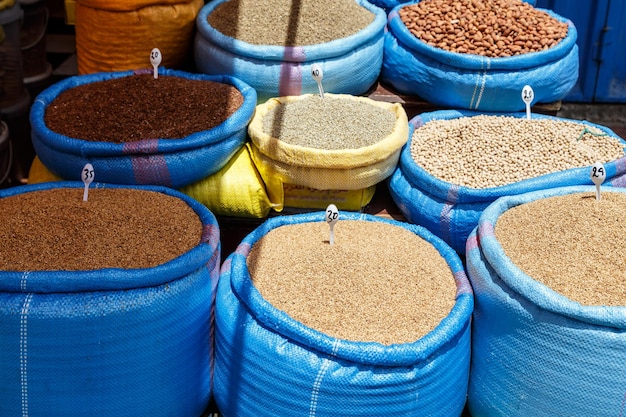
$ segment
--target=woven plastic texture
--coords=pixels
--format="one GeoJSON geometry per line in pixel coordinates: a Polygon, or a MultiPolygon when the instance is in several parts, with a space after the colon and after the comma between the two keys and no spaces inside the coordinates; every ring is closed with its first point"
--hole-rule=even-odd
{"type": "Polygon", "coordinates": [[[248,218],[262,218],[267,216],[273,207],[282,209],[282,203],[273,203],[269,197],[262,179],[252,160],[247,146],[242,146],[226,165],[218,172],[204,179],[184,187],[180,190],[208,207],[216,216],[228,216],[248,218]]]}
{"type": "Polygon", "coordinates": [[[162,66],[179,69],[188,68],[193,61],[193,39],[195,32],[195,19],[204,4],[204,0],[136,0],[132,1],[118,0],[113,1],[101,0],[76,0],[75,34],[78,74],[133,70],[150,67],[149,54],[153,47],[158,47],[162,54],[162,66]]]}
{"type": "MultiPolygon", "coordinates": [[[[378,102],[369,98],[338,94],[326,94],[345,101],[346,105],[352,102],[361,102],[381,108],[392,113],[395,117],[395,124],[390,129],[390,134],[370,146],[353,149],[340,149],[334,150],[300,146],[288,143],[280,139],[269,135],[263,125],[263,120],[266,114],[276,107],[300,100],[307,96],[289,96],[271,99],[257,106],[255,113],[248,127],[248,136],[250,137],[252,157],[266,183],[270,184],[274,181],[304,186],[320,190],[355,190],[370,187],[388,178],[396,168],[402,147],[408,139],[408,119],[405,111],[399,103],[378,102]]],[[[366,123],[355,114],[355,123],[366,123]]]]}
{"type": "Polygon", "coordinates": [[[323,82],[324,90],[331,93],[362,94],[369,90],[380,74],[383,58],[383,34],[386,22],[386,15],[384,11],[364,0],[356,2],[375,14],[374,22],[351,36],[324,43],[304,46],[286,47],[274,45],[255,45],[224,35],[209,24],[207,18],[214,9],[226,0],[211,1],[200,10],[196,22],[197,30],[194,45],[195,64],[199,71],[208,74],[228,74],[247,82],[257,91],[259,103],[273,97],[314,93],[318,91],[317,83],[311,76],[311,65],[319,64],[324,74],[323,82]]]}
{"type": "Polygon", "coordinates": [[[427,230],[417,226],[364,214],[343,213],[345,219],[388,222],[412,231],[434,245],[446,260],[455,276],[457,287],[457,299],[449,315],[431,332],[415,342],[388,346],[372,342],[357,342],[333,338],[296,321],[264,300],[252,283],[246,264],[246,257],[255,242],[274,228],[295,223],[324,221],[324,212],[282,216],[269,219],[247,236],[223,264],[216,300],[216,343],[214,397],[222,415],[226,417],[265,416],[358,416],[373,415],[396,416],[416,415],[452,417],[461,415],[465,402],[469,367],[470,319],[473,308],[473,294],[458,255],[427,230]]]}
{"type": "Polygon", "coordinates": [[[73,76],[52,85],[38,95],[31,108],[30,118],[33,146],[42,163],[58,176],[70,180],[80,180],[80,173],[86,162],[94,166],[96,180],[109,183],[137,185],[146,184],[179,188],[204,178],[220,170],[245,143],[247,126],[252,117],[256,104],[256,92],[244,82],[229,76],[210,76],[202,74],[193,74],[182,71],[160,68],[158,74],[200,80],[208,80],[232,85],[240,91],[244,98],[243,104],[225,121],[212,129],[191,134],[184,138],[173,140],[155,138],[134,142],[119,143],[90,141],[73,138],[51,131],[46,125],[44,117],[47,107],[64,91],[83,84],[100,82],[109,79],[132,76],[146,71],[127,71],[73,76]]]}
{"type": "MultiPolygon", "coordinates": [[[[441,110],[416,116],[410,122],[409,140],[402,151],[398,167],[389,180],[389,187],[392,198],[406,218],[412,223],[422,225],[441,238],[460,254],[464,254],[467,238],[477,224],[482,211],[491,203],[501,196],[516,195],[543,189],[579,185],[592,185],[587,167],[571,169],[492,188],[479,189],[456,185],[440,180],[415,163],[410,153],[411,140],[414,130],[431,120],[448,120],[463,117],[472,117],[482,113],[465,110],[441,110]]],[[[604,186],[626,187],[626,156],[615,161],[604,164],[607,174],[604,186]]],[[[594,127],[619,140],[626,146],[626,142],[607,127],[587,122],[583,122],[588,126],[594,127]]],[[[533,114],[532,118],[543,119],[551,119],[583,123],[579,121],[538,114],[533,114]]],[[[522,118],[526,117],[526,113],[491,113],[495,115],[503,115],[522,118]]]]}
{"type": "MultiPolygon", "coordinates": [[[[182,199],[198,214],[203,226],[201,242],[194,248],[169,262],[153,268],[127,270],[115,269],[76,271],[0,271],[0,411],[1,416],[53,415],[58,416],[178,416],[199,417],[208,406],[211,393],[212,349],[210,330],[213,304],[220,266],[219,228],[214,216],[206,207],[177,191],[161,187],[146,186],[137,188],[159,192],[182,199]]],[[[84,187],[80,182],[55,182],[11,188],[0,192],[0,198],[32,191],[62,187],[84,187]]],[[[119,186],[92,183],[92,187],[115,188],[119,186]]]]}
{"type": "MultiPolygon", "coordinates": [[[[583,306],[567,298],[522,272],[504,253],[494,234],[494,226],[499,216],[511,207],[547,197],[577,192],[595,192],[595,187],[583,186],[540,191],[517,196],[501,198],[487,208],[467,242],[467,270],[475,293],[476,303],[473,319],[472,360],[468,401],[469,411],[473,417],[581,416],[595,417],[623,415],[626,396],[626,307],[598,306],[583,306]]],[[[610,192],[626,192],[621,189],[615,189],[610,192]]]]}
{"type": "Polygon", "coordinates": [[[576,44],[577,32],[572,22],[548,10],[540,9],[560,21],[568,23],[568,35],[556,45],[544,51],[509,57],[491,58],[473,54],[465,54],[447,51],[430,45],[415,37],[405,26],[398,13],[402,5],[398,5],[389,13],[388,30],[385,35],[383,67],[381,73],[381,79],[401,93],[419,96],[426,101],[443,107],[474,110],[511,112],[524,110],[525,104],[520,97],[524,85],[530,85],[534,92],[534,103],[548,103],[563,99],[574,86],[578,78],[579,68],[578,48],[576,44]]]}

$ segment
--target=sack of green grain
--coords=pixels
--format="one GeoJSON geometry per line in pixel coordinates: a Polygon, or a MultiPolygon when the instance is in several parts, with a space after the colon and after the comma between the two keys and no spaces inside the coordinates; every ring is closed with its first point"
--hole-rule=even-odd
{"type": "Polygon", "coordinates": [[[401,93],[419,96],[427,101],[444,107],[485,111],[521,111],[526,105],[521,99],[521,92],[526,84],[534,89],[534,103],[554,102],[565,98],[577,81],[579,65],[576,29],[572,22],[548,10],[538,9],[520,0],[490,0],[481,2],[448,2],[445,8],[440,2],[419,1],[396,6],[389,14],[388,31],[385,35],[384,58],[381,79],[401,93]]]}
{"type": "Polygon", "coordinates": [[[358,213],[340,213],[330,242],[324,212],[271,218],[247,236],[223,264],[216,299],[216,311],[214,397],[222,415],[242,417],[261,415],[307,415],[340,417],[373,415],[390,416],[422,415],[433,417],[459,417],[463,411],[466,399],[473,296],[460,259],[452,249],[425,229],[414,225],[358,213]]]}
{"type": "Polygon", "coordinates": [[[258,106],[248,128],[252,157],[268,188],[268,194],[283,195],[285,186],[303,186],[318,190],[365,190],[388,178],[396,167],[400,152],[408,137],[408,122],[406,113],[400,104],[380,102],[363,97],[328,93],[323,96],[313,95],[292,96],[273,98],[258,106]]]}
{"type": "Polygon", "coordinates": [[[608,128],[591,123],[549,116],[533,114],[531,120],[527,120],[525,113],[495,114],[483,114],[471,111],[443,110],[419,115],[412,119],[408,143],[403,149],[397,169],[388,182],[392,198],[409,221],[426,227],[460,253],[464,253],[467,238],[477,224],[480,214],[488,205],[501,196],[516,195],[531,191],[564,186],[592,184],[589,175],[589,167],[599,160],[606,165],[606,185],[622,187],[626,184],[626,160],[624,153],[625,141],[608,128]]]}
{"type": "Polygon", "coordinates": [[[626,271],[623,259],[624,237],[623,222],[626,204],[626,190],[617,188],[601,189],[600,200],[596,199],[596,187],[578,186],[539,191],[498,199],[483,212],[479,222],[467,241],[467,269],[476,299],[472,331],[472,355],[468,406],[471,416],[515,417],[564,415],[598,417],[622,415],[624,411],[626,379],[626,271]]]}
{"type": "Polygon", "coordinates": [[[247,82],[257,91],[259,103],[272,97],[313,93],[318,91],[318,85],[311,75],[311,65],[319,64],[323,72],[323,89],[328,92],[350,94],[363,94],[375,83],[379,76],[383,58],[383,32],[387,21],[384,11],[363,0],[288,1],[275,0],[271,3],[248,0],[219,0],[210,2],[202,8],[197,18],[197,32],[194,44],[194,54],[196,66],[200,72],[211,74],[229,74],[247,82]]]}

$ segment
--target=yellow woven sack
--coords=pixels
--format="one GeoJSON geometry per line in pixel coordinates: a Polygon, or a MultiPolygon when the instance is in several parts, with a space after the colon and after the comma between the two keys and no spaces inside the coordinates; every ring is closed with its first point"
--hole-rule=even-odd
{"type": "Polygon", "coordinates": [[[30,168],[28,177],[27,181],[29,184],[33,184],[47,182],[60,181],[64,180],[62,178],[53,173],[45,167],[38,157],[36,156],[33,161],[30,168]]]}
{"type": "Polygon", "coordinates": [[[141,68],[151,68],[149,57],[152,48],[159,48],[162,54],[161,65],[168,68],[184,69],[193,62],[193,38],[195,34],[195,19],[205,0],[136,0],[132,1],[120,0],[77,0],[75,6],[75,39],[79,74],[133,70],[141,68]]]}
{"type": "MultiPolygon", "coordinates": [[[[289,144],[264,132],[263,119],[267,112],[276,106],[302,99],[308,95],[273,98],[257,106],[254,117],[248,127],[248,132],[252,143],[251,150],[252,157],[269,191],[282,187],[283,183],[304,186],[319,190],[361,190],[375,185],[390,176],[396,167],[402,147],[408,139],[408,121],[406,113],[401,104],[376,101],[365,97],[337,94],[325,94],[344,100],[360,100],[374,106],[378,106],[391,112],[396,116],[396,121],[389,135],[372,145],[356,149],[342,149],[336,150],[320,149],[289,144]]],[[[361,121],[356,113],[354,123],[367,123],[367,119],[361,121]]]]}
{"type": "Polygon", "coordinates": [[[247,147],[243,146],[220,171],[202,180],[184,187],[180,191],[195,199],[209,208],[214,214],[226,216],[256,218],[265,218],[273,207],[277,212],[282,210],[282,200],[274,200],[270,201],[263,182],[252,161],[247,147]]]}

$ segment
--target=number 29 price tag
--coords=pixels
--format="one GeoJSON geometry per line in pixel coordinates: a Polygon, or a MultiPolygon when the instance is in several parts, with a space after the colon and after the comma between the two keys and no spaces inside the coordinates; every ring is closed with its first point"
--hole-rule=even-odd
{"type": "Polygon", "coordinates": [[[606,171],[604,166],[601,162],[597,162],[592,165],[590,172],[590,177],[591,181],[595,184],[596,190],[596,199],[598,202],[601,198],[600,191],[601,184],[605,181],[606,177],[606,171]]]}

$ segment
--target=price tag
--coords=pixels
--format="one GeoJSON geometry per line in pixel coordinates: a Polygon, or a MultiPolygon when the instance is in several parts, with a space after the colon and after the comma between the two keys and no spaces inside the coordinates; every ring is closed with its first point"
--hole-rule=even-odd
{"type": "Polygon", "coordinates": [[[334,227],[337,222],[339,217],[339,213],[337,208],[334,204],[330,204],[327,208],[325,214],[325,220],[329,225],[330,230],[330,234],[329,241],[330,245],[334,245],[334,227]]]}
{"type": "Polygon", "coordinates": [[[531,104],[534,98],[534,92],[532,88],[528,85],[525,85],[522,90],[521,97],[526,106],[526,117],[527,119],[531,119],[531,104]]]}
{"type": "Polygon", "coordinates": [[[158,68],[162,61],[162,56],[161,51],[157,48],[153,48],[150,54],[150,61],[153,67],[153,72],[155,80],[156,79],[158,78],[158,68]]]}
{"type": "Polygon", "coordinates": [[[88,195],[89,185],[93,182],[95,174],[94,175],[94,170],[93,166],[88,162],[84,167],[81,173],[81,178],[84,184],[83,201],[88,201],[88,195]]]}
{"type": "Polygon", "coordinates": [[[324,92],[322,84],[323,74],[323,72],[321,66],[317,64],[313,64],[311,67],[311,75],[312,77],[316,82],[318,86],[319,94],[322,99],[324,98],[324,92]]]}
{"type": "Polygon", "coordinates": [[[606,172],[605,168],[602,163],[598,162],[592,165],[590,172],[590,177],[591,181],[595,184],[596,188],[596,199],[598,202],[601,198],[600,191],[601,184],[605,181],[606,177],[606,172]]]}

